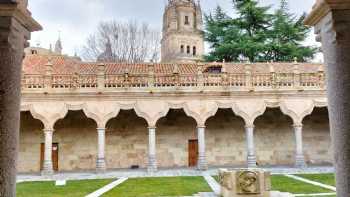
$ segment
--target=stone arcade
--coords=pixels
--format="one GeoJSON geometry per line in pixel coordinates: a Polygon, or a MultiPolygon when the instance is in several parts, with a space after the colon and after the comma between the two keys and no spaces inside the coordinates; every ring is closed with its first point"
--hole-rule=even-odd
{"type": "Polygon", "coordinates": [[[69,57],[61,54],[62,47],[54,52],[38,48],[28,48],[23,64],[20,145],[18,171],[24,173],[40,172],[51,175],[54,171],[96,170],[102,172],[107,169],[146,168],[151,172],[161,168],[196,167],[201,171],[213,166],[246,166],[250,167],[274,165],[294,165],[301,168],[307,165],[331,165],[332,159],[329,131],[324,65],[293,62],[289,63],[195,63],[203,53],[202,49],[203,37],[201,30],[202,19],[200,5],[191,1],[171,0],[165,10],[162,48],[181,52],[171,56],[163,56],[162,64],[148,63],[139,64],[93,63],[83,62],[75,57],[69,57]],[[182,54],[182,45],[190,48],[190,57],[182,54]],[[186,36],[191,33],[187,40],[176,40],[178,36],[186,36]],[[196,54],[191,53],[193,45],[196,49],[196,54]]]}

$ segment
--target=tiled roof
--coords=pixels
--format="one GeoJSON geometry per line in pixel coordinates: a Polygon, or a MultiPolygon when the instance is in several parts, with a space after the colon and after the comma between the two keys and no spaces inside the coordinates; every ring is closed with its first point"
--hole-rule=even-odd
{"type": "MultiPolygon", "coordinates": [[[[97,73],[99,63],[91,63],[83,62],[71,57],[59,55],[26,55],[26,56],[23,62],[23,70],[25,74],[45,74],[45,65],[51,62],[53,69],[53,74],[71,74],[75,73],[88,74],[93,74],[97,73]]],[[[228,73],[244,73],[248,65],[251,68],[252,72],[263,73],[267,73],[273,68],[275,72],[283,73],[284,72],[293,72],[296,64],[294,63],[255,63],[251,64],[239,63],[225,63],[225,68],[228,73]]],[[[148,72],[149,63],[132,64],[124,63],[105,63],[106,69],[106,74],[122,74],[127,71],[131,74],[147,74],[148,72]]],[[[299,72],[304,73],[312,73],[316,72],[321,68],[323,68],[323,64],[305,63],[297,63],[299,72]]],[[[155,74],[172,74],[175,66],[175,64],[160,64],[153,64],[155,74]]],[[[194,74],[198,72],[197,68],[199,64],[185,64],[177,64],[179,73],[184,74],[194,74]]],[[[203,70],[212,66],[222,66],[224,63],[204,63],[203,66],[203,70]]]]}

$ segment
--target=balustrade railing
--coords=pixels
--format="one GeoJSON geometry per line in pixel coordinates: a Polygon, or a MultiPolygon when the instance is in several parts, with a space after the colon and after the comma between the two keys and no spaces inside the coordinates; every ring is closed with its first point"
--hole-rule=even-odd
{"type": "Polygon", "coordinates": [[[27,91],[38,89],[96,89],[100,90],[102,89],[111,90],[121,88],[169,88],[174,87],[187,88],[200,87],[204,88],[209,87],[230,87],[242,90],[246,89],[251,90],[280,89],[324,89],[325,85],[325,76],[323,72],[311,73],[276,73],[272,72],[268,73],[209,73],[202,73],[200,72],[196,74],[181,74],[177,73],[169,74],[153,74],[155,73],[142,74],[69,74],[64,75],[58,74],[46,74],[40,75],[24,74],[22,77],[22,90],[27,91]]]}

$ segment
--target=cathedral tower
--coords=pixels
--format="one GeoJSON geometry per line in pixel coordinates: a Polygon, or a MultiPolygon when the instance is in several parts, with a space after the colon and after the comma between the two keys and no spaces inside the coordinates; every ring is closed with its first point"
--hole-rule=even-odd
{"type": "Polygon", "coordinates": [[[162,41],[161,52],[162,62],[196,62],[201,60],[204,53],[204,34],[202,30],[203,24],[202,13],[199,1],[197,3],[192,0],[168,0],[168,3],[165,9],[163,20],[163,36],[162,41]]]}

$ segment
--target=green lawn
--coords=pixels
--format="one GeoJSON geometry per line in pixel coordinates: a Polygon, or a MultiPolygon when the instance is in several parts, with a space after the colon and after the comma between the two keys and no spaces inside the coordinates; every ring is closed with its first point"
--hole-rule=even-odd
{"type": "Polygon", "coordinates": [[[129,179],[114,189],[102,196],[105,197],[144,197],[167,196],[190,196],[197,193],[202,192],[210,192],[211,190],[206,182],[203,177],[162,177],[160,178],[139,178],[129,179]]]}
{"type": "Polygon", "coordinates": [[[303,174],[299,175],[299,174],[295,176],[297,176],[301,177],[314,181],[322,183],[328,185],[335,186],[335,175],[333,174],[303,174]]]}
{"type": "Polygon", "coordinates": [[[67,181],[66,186],[55,186],[55,182],[33,182],[17,183],[17,197],[83,197],[88,194],[91,193],[113,181],[114,180],[84,180],[80,181],[67,181]]]}
{"type": "Polygon", "coordinates": [[[272,190],[276,191],[287,192],[295,194],[302,194],[321,193],[329,193],[334,192],[326,189],[325,189],[309,184],[305,183],[286,177],[282,175],[273,175],[271,180],[272,184],[272,190]]]}

